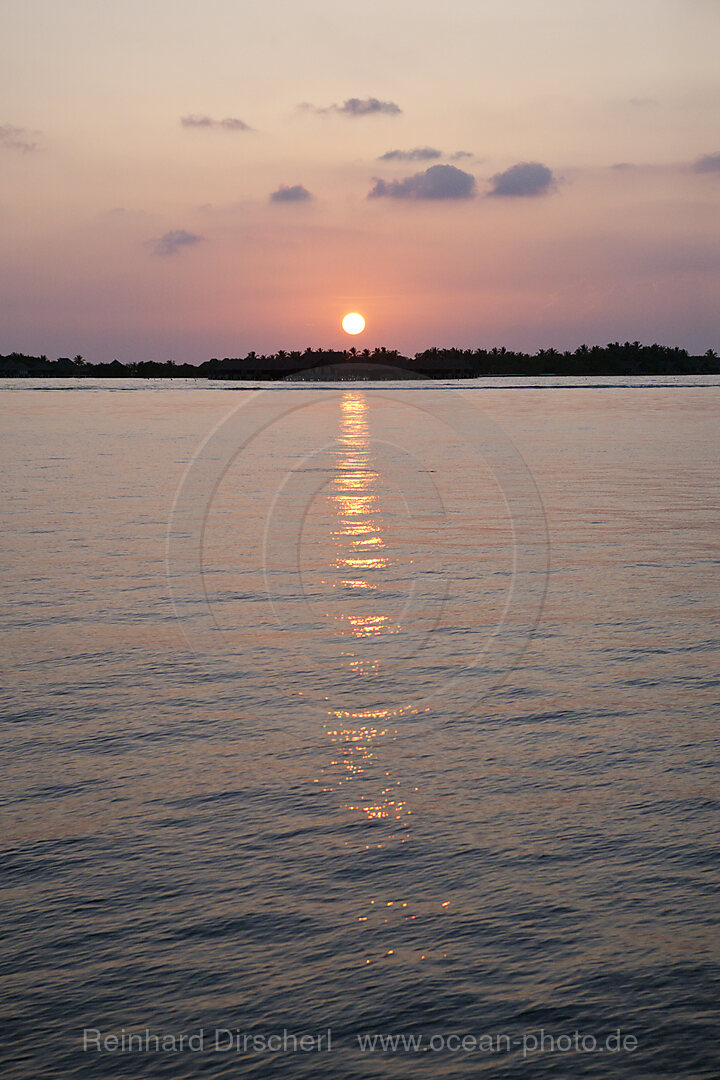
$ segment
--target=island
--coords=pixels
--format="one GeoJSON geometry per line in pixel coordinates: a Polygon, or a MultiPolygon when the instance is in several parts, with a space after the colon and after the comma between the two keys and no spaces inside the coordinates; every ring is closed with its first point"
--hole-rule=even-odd
{"type": "Polygon", "coordinates": [[[691,355],[685,349],[635,341],[592,346],[582,345],[572,351],[559,351],[553,348],[541,349],[532,354],[510,350],[504,347],[468,349],[432,347],[408,357],[388,348],[338,350],[308,347],[303,351],[279,351],[268,356],[251,351],[242,358],[214,358],[198,364],[151,360],[123,364],[119,361],[92,363],[80,355],[49,360],[46,355],[34,356],[15,352],[0,356],[0,378],[115,378],[235,380],[239,381],[320,380],[355,381],[385,379],[475,379],[484,377],[593,376],[656,376],[720,374],[720,358],[715,350],[709,349],[702,355],[691,355]]]}

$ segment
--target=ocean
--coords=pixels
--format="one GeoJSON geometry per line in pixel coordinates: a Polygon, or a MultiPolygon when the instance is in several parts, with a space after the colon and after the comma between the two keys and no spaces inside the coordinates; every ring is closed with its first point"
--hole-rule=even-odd
{"type": "Polygon", "coordinates": [[[2,1075],[9,1080],[226,1076],[400,1080],[406,1078],[715,1078],[718,1074],[718,824],[720,377],[491,379],[452,383],[261,384],[127,380],[5,380],[0,385],[3,505],[2,800],[2,1075]]]}

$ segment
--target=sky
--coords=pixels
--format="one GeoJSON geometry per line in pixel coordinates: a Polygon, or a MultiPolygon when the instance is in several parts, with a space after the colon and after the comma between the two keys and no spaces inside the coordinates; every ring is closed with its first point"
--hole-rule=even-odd
{"type": "Polygon", "coordinates": [[[407,354],[432,346],[559,348],[627,339],[681,346],[697,353],[720,346],[720,3],[714,0],[272,0],[2,0],[0,7],[0,350],[127,362],[146,359],[192,361],[293,348],[385,345],[407,354]],[[368,329],[355,340],[342,333],[341,319],[348,310],[363,313],[368,329]]]}

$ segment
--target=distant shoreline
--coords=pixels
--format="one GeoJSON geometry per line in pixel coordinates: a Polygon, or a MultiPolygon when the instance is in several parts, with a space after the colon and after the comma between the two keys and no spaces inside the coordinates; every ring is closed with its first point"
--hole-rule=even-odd
{"type": "Polygon", "coordinates": [[[638,342],[616,342],[603,346],[581,346],[574,351],[540,350],[534,354],[515,352],[502,348],[468,350],[432,348],[408,357],[384,348],[371,351],[310,349],[261,355],[251,352],[243,358],[214,358],[199,365],[152,361],[123,364],[119,362],[92,364],[80,356],[59,358],[51,362],[47,357],[13,353],[0,357],[0,378],[93,378],[200,379],[230,381],[358,381],[540,377],[720,375],[720,358],[711,348],[703,356],[691,355],[685,350],[656,344],[645,346],[638,342]]]}

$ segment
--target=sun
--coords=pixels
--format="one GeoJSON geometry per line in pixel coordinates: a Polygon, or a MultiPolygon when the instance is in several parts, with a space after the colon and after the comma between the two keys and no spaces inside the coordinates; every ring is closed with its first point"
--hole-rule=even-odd
{"type": "Polygon", "coordinates": [[[365,328],[365,320],[363,316],[356,312],[352,312],[345,315],[342,321],[342,327],[345,332],[352,335],[356,335],[362,332],[365,328]]]}

